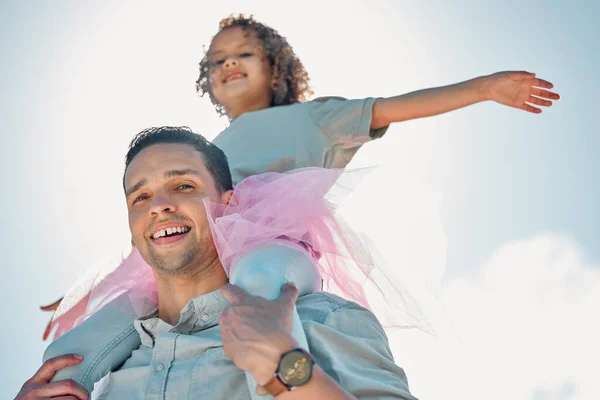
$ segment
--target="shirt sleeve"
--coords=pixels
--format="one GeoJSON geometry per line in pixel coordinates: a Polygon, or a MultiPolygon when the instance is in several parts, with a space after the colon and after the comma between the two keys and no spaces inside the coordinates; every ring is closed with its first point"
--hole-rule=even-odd
{"type": "Polygon", "coordinates": [[[340,97],[324,97],[315,99],[311,103],[311,116],[313,120],[332,140],[344,143],[350,147],[353,141],[357,147],[369,140],[382,137],[386,132],[388,127],[384,127],[376,130],[371,130],[372,115],[373,107],[376,99],[370,98],[354,100],[350,100],[340,97]]]}
{"type": "Polygon", "coordinates": [[[320,367],[346,390],[360,399],[394,399],[415,400],[416,398],[410,394],[407,379],[403,369],[395,364],[384,330],[371,312],[354,303],[346,302],[324,316],[322,323],[314,322],[305,325],[309,342],[310,350],[320,367]]]}

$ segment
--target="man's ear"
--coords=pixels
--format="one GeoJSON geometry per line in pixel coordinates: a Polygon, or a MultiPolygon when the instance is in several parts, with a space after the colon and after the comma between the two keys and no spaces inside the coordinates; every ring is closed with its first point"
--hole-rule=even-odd
{"type": "Polygon", "coordinates": [[[222,193],[221,197],[222,199],[223,204],[228,205],[233,195],[233,190],[229,190],[227,191],[222,193]]]}

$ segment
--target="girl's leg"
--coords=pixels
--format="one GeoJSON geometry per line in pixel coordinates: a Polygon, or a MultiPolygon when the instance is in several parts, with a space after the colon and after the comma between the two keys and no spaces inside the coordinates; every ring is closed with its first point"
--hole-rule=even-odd
{"type": "Polygon", "coordinates": [[[128,294],[124,294],[102,308],[79,325],[67,332],[49,345],[44,354],[43,361],[58,356],[71,353],[83,355],[84,359],[81,363],[57,371],[52,380],[57,381],[67,379],[72,379],[83,386],[91,393],[96,382],[125,362],[140,345],[140,338],[133,325],[137,315],[130,301],[128,294]]]}
{"type": "MultiPolygon", "coordinates": [[[[314,260],[307,252],[298,245],[291,242],[281,241],[259,247],[245,254],[231,267],[230,276],[230,282],[240,287],[253,295],[263,297],[269,300],[273,300],[279,297],[282,286],[288,282],[294,282],[298,287],[300,296],[320,290],[321,286],[321,278],[314,260]]],[[[294,308],[292,335],[302,348],[308,349],[308,343],[297,310],[294,308]]]]}

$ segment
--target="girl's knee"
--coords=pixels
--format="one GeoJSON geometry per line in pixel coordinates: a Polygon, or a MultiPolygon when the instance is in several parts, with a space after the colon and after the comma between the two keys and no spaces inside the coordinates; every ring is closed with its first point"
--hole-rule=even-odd
{"type": "Polygon", "coordinates": [[[278,298],[282,286],[288,282],[295,282],[301,295],[310,293],[319,290],[321,280],[320,275],[314,261],[303,251],[294,249],[284,245],[270,245],[252,251],[241,257],[232,269],[230,277],[231,283],[241,287],[253,295],[258,295],[270,299],[278,298]]]}
{"type": "Polygon", "coordinates": [[[240,287],[252,295],[259,296],[272,300],[278,297],[282,286],[286,282],[284,279],[284,273],[283,268],[279,268],[270,263],[240,263],[231,274],[230,281],[231,283],[240,287]]]}

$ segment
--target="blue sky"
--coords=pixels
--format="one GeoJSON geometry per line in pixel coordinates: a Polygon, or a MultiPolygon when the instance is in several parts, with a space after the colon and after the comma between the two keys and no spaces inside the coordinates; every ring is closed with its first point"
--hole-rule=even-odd
{"type": "MultiPolygon", "coordinates": [[[[405,368],[417,396],[430,398],[443,381],[450,393],[465,391],[456,384],[467,374],[487,384],[496,364],[513,370],[509,379],[518,399],[582,399],[594,391],[589,384],[588,363],[598,351],[596,339],[581,332],[597,332],[597,313],[592,315],[600,287],[600,189],[600,141],[597,125],[600,60],[599,3],[585,0],[574,6],[561,1],[531,2],[381,1],[307,2],[292,13],[282,13],[276,2],[254,2],[251,10],[242,1],[201,7],[201,2],[181,2],[176,6],[144,1],[72,2],[3,2],[0,6],[0,75],[0,113],[5,129],[0,138],[0,183],[4,189],[0,199],[5,278],[0,283],[2,314],[8,326],[2,331],[2,352],[9,365],[2,373],[0,397],[11,397],[39,365],[44,346],[40,339],[47,317],[36,306],[57,299],[89,266],[120,255],[128,238],[125,209],[120,186],[122,161],[128,141],[138,130],[155,125],[186,125],[212,138],[227,124],[216,116],[208,100],[198,98],[194,90],[198,60],[221,18],[233,12],[249,12],[284,33],[311,73],[315,95],[337,95],[351,98],[388,96],[451,83],[503,70],[529,70],[553,82],[563,99],[539,116],[487,103],[433,118],[394,125],[383,140],[364,147],[352,165],[381,165],[381,172],[358,191],[353,213],[390,261],[407,270],[424,268],[443,283],[441,296],[464,347],[394,334],[389,335],[398,361],[405,368]],[[498,348],[506,336],[514,340],[505,344],[528,360],[518,362],[539,373],[524,374],[499,352],[478,359],[481,349],[498,348]],[[441,368],[458,358],[489,364],[478,371],[460,363],[450,372],[441,368]],[[395,226],[375,224],[386,217],[375,204],[393,208],[395,226]],[[560,347],[578,346],[569,354],[540,345],[547,334],[560,347]],[[555,332],[548,303],[571,330],[555,332]],[[553,352],[563,367],[546,372],[544,357],[553,352]],[[524,325],[518,333],[501,330],[518,320],[524,325]],[[502,324],[489,332],[481,329],[486,322],[502,324]],[[485,311],[468,308],[476,302],[489,306],[485,311]],[[491,344],[480,342],[481,337],[500,340],[491,344]],[[480,325],[466,316],[479,315],[480,325]],[[529,357],[526,348],[540,351],[529,357]],[[426,369],[434,361],[440,368],[426,369]]],[[[464,398],[481,397],[478,385],[471,385],[464,398]]]]}

